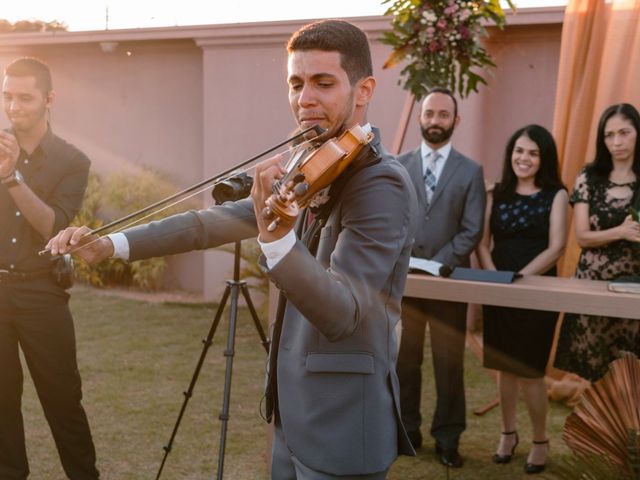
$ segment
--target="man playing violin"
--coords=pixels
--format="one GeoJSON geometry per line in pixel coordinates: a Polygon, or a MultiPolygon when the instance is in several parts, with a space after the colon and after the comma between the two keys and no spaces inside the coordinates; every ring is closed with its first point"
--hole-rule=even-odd
{"type": "MultiPolygon", "coordinates": [[[[272,479],[383,479],[398,454],[415,454],[400,420],[398,382],[395,371],[397,346],[394,328],[398,321],[412,241],[416,199],[408,174],[382,147],[376,130],[374,139],[330,186],[324,202],[304,210],[295,228],[283,221],[274,230],[264,212],[275,182],[285,174],[279,155],[257,165],[251,197],[196,212],[185,213],[102,238],[76,253],[94,263],[113,255],[131,260],[208,248],[257,236],[264,254],[264,267],[282,295],[283,314],[275,322],[268,372],[267,417],[275,422],[272,464],[272,479]],[[307,212],[314,210],[313,221],[307,212]]],[[[361,30],[345,21],[327,20],[309,24],[293,34],[288,43],[288,69],[289,101],[297,124],[303,129],[316,124],[326,130],[320,137],[323,142],[357,125],[365,125],[367,109],[375,91],[368,40],[361,30]]],[[[48,243],[53,255],[64,253],[95,238],[87,227],[64,229],[48,243]]]]}

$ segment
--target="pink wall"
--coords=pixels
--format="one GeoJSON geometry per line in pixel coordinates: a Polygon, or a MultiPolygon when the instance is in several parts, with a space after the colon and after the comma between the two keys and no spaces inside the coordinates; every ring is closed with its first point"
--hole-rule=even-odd
{"type": "MultiPolygon", "coordinates": [[[[234,165],[286,137],[295,126],[287,103],[285,41],[306,20],[245,24],[112,31],[0,35],[0,67],[19,55],[36,55],[51,64],[58,98],[52,114],[53,129],[88,153],[96,170],[104,173],[136,165],[146,165],[169,174],[177,186],[184,187],[234,165]]],[[[491,29],[487,43],[498,65],[488,87],[460,104],[462,123],[454,137],[455,147],[484,164],[487,179],[495,179],[499,173],[503,146],[511,132],[525,124],[535,122],[551,128],[563,9],[529,9],[510,17],[508,26],[502,33],[491,29]]],[[[400,68],[381,70],[390,50],[377,40],[390,23],[386,17],[363,17],[352,20],[367,32],[371,40],[375,73],[378,83],[375,100],[369,110],[369,120],[381,128],[385,143],[392,147],[407,94],[397,83],[400,68]]],[[[177,256],[172,259],[168,285],[204,292],[210,299],[217,299],[231,270],[230,254],[210,251],[177,256]]],[[[402,151],[415,148],[420,139],[416,120],[412,117],[402,151]]],[[[202,199],[204,204],[211,204],[208,193],[202,199]]],[[[7,121],[2,117],[0,127],[6,127],[7,121]]]]}
{"type": "MultiPolygon", "coordinates": [[[[560,11],[555,16],[539,17],[536,21],[546,23],[526,24],[526,18],[519,18],[520,24],[516,24],[515,19],[502,31],[492,28],[486,46],[493,56],[497,67],[485,76],[489,86],[481,86],[479,92],[459,102],[461,122],[453,137],[455,147],[483,165],[486,181],[494,181],[500,178],[505,144],[514,130],[531,123],[537,123],[551,130],[552,126],[562,24],[560,11]]],[[[417,119],[419,108],[415,105],[402,152],[415,147],[421,141],[417,119]]],[[[521,11],[518,15],[525,17],[527,11],[521,11]]]]}

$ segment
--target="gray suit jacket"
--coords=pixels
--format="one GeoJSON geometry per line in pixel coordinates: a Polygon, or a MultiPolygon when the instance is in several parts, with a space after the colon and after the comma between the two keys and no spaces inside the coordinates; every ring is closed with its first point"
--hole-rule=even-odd
{"type": "MultiPolygon", "coordinates": [[[[367,474],[387,469],[399,453],[414,454],[400,420],[398,379],[395,370],[397,346],[394,328],[398,321],[415,224],[416,198],[406,170],[388,155],[383,155],[382,161],[361,170],[347,182],[322,229],[315,259],[300,241],[268,274],[288,299],[278,351],[277,380],[280,419],[288,446],[300,461],[313,469],[337,475],[367,474]]],[[[247,199],[202,211],[187,213],[127,231],[132,260],[212,247],[240,239],[256,236],[257,232],[251,200],[247,199]]]]}
{"type": "Polygon", "coordinates": [[[418,224],[412,255],[416,257],[431,259],[452,267],[460,266],[469,267],[469,258],[482,236],[486,198],[482,167],[478,164],[456,151],[452,149],[439,178],[431,203],[427,204],[426,188],[424,183],[420,147],[415,150],[401,155],[398,159],[410,174],[417,195],[420,213],[422,217],[418,224]]]}

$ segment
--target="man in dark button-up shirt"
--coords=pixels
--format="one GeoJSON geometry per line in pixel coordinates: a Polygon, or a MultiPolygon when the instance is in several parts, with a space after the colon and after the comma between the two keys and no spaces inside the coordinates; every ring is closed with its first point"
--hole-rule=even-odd
{"type": "Polygon", "coordinates": [[[12,128],[0,133],[0,477],[4,480],[26,479],[29,473],[21,411],[21,398],[23,377],[18,345],[23,352],[49,424],[66,474],[71,479],[97,479],[99,475],[95,465],[95,452],[88,422],[81,401],[81,382],[77,366],[73,321],[68,306],[68,295],[51,275],[51,257],[37,255],[52,234],[67,226],[79,210],[87,184],[90,161],[83,153],[52,133],[47,121],[47,112],[54,98],[49,68],[37,59],[21,58],[6,66],[3,87],[4,109],[12,128]]]}

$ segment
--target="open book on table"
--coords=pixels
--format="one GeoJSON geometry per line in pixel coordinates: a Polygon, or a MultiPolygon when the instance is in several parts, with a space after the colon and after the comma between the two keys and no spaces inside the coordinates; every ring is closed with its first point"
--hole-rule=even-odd
{"type": "Polygon", "coordinates": [[[432,260],[425,259],[416,257],[410,257],[409,268],[410,272],[425,273],[435,276],[447,277],[451,274],[452,270],[451,268],[439,262],[432,260]]]}
{"type": "Polygon", "coordinates": [[[608,290],[610,291],[626,293],[640,293],[640,276],[625,276],[609,281],[608,286],[608,290]]]}
{"type": "Polygon", "coordinates": [[[410,257],[409,271],[413,273],[426,273],[433,276],[446,277],[456,280],[463,280],[494,283],[511,283],[522,275],[515,272],[509,271],[484,270],[480,269],[459,267],[452,268],[439,262],[432,260],[414,257],[410,257]]]}

